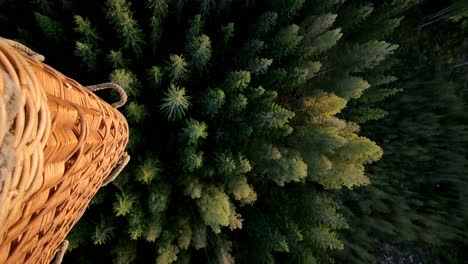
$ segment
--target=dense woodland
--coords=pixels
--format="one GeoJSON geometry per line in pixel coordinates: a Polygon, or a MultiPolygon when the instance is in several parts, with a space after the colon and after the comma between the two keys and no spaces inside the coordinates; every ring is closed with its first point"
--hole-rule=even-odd
{"type": "MultiPolygon", "coordinates": [[[[64,263],[446,263],[464,263],[468,258],[468,108],[467,100],[468,1],[378,0],[86,0],[0,0],[0,35],[22,42],[46,56],[46,62],[85,85],[112,81],[121,85],[129,94],[129,102],[123,110],[131,129],[129,149],[132,161],[114,182],[97,193],[84,216],[68,236],[70,244],[64,263]]],[[[109,102],[116,98],[108,94],[99,94],[109,102]]]]}

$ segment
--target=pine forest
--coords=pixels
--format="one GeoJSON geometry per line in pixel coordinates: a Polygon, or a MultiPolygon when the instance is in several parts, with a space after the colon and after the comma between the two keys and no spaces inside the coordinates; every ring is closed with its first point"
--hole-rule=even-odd
{"type": "MultiPolygon", "coordinates": [[[[85,85],[112,81],[123,87],[130,99],[122,111],[130,125],[129,164],[116,180],[98,192],[79,222],[68,235],[69,246],[63,263],[211,263],[384,263],[468,263],[468,0],[458,0],[91,0],[0,0],[0,36],[16,40],[43,54],[48,64],[85,85]]],[[[101,92],[108,102],[115,100],[113,93],[101,92]]]]}

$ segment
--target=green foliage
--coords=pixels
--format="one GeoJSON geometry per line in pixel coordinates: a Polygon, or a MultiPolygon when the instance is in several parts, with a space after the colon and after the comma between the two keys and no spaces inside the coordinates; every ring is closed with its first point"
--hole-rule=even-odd
{"type": "Polygon", "coordinates": [[[388,112],[382,109],[378,108],[374,108],[366,106],[362,106],[362,107],[355,108],[349,111],[349,115],[353,116],[351,117],[352,121],[360,124],[365,123],[369,121],[375,120],[379,120],[387,116],[388,112]]]}
{"type": "Polygon", "coordinates": [[[137,257],[137,245],[135,241],[127,241],[123,239],[119,239],[115,246],[113,247],[112,251],[113,259],[113,263],[120,264],[129,264],[134,262],[137,257]]]}
{"type": "Polygon", "coordinates": [[[207,244],[207,227],[204,223],[200,222],[196,222],[193,226],[193,233],[191,243],[193,247],[197,250],[204,248],[206,248],[207,244]]]}
{"type": "Polygon", "coordinates": [[[278,14],[281,14],[280,19],[280,21],[284,22],[288,22],[289,21],[299,12],[306,1],[304,0],[273,0],[272,3],[273,7],[278,14]]]}
{"type": "Polygon", "coordinates": [[[249,84],[251,80],[251,77],[250,72],[244,70],[242,71],[234,71],[229,73],[223,86],[224,90],[228,91],[229,92],[242,92],[249,84]]]}
{"type": "Polygon", "coordinates": [[[202,194],[203,187],[198,180],[197,181],[196,179],[192,181],[187,183],[184,191],[184,195],[191,197],[193,199],[197,199],[201,197],[201,192],[202,194]]]}
{"type": "Polygon", "coordinates": [[[50,17],[34,11],[34,15],[37,26],[41,29],[45,37],[49,39],[57,42],[63,37],[64,31],[63,27],[61,23],[51,18],[50,17]]]}
{"type": "Polygon", "coordinates": [[[110,240],[113,236],[116,228],[114,225],[114,221],[111,219],[107,219],[102,215],[101,214],[100,222],[95,224],[95,230],[91,238],[93,240],[94,244],[98,244],[99,245],[104,244],[110,240]]]}
{"type": "Polygon", "coordinates": [[[182,164],[182,168],[187,171],[192,172],[197,169],[201,168],[203,164],[203,152],[197,152],[195,148],[193,147],[188,147],[186,148],[185,148],[182,154],[181,162],[182,164]]]}
{"type": "Polygon", "coordinates": [[[271,31],[276,24],[277,18],[278,18],[278,14],[274,12],[266,12],[261,15],[258,18],[255,27],[255,31],[256,29],[255,35],[260,35],[260,36],[267,33],[271,31]]]}
{"type": "Polygon", "coordinates": [[[67,239],[69,242],[68,248],[67,249],[68,251],[72,251],[80,246],[82,246],[86,243],[89,243],[88,238],[91,231],[89,226],[81,225],[77,225],[76,227],[71,230],[67,237],[67,239]]]}
{"type": "Polygon", "coordinates": [[[221,30],[222,30],[223,34],[223,40],[225,44],[227,44],[231,38],[232,39],[234,37],[235,29],[235,25],[232,21],[225,26],[223,26],[221,30]]]}
{"type": "Polygon", "coordinates": [[[163,17],[167,16],[169,5],[169,1],[165,0],[147,0],[147,3],[148,9],[152,10],[154,16],[163,17]]]}
{"type": "Polygon", "coordinates": [[[156,264],[163,264],[172,263],[178,259],[177,255],[179,252],[179,248],[175,245],[174,245],[169,237],[171,236],[168,232],[164,232],[162,240],[158,248],[158,256],[156,259],[156,264]]]}
{"type": "Polygon", "coordinates": [[[339,96],[346,99],[357,98],[361,96],[364,91],[370,87],[369,83],[365,80],[359,77],[350,76],[350,77],[340,80],[336,82],[332,82],[332,90],[339,96]]]}
{"type": "Polygon", "coordinates": [[[272,59],[263,58],[259,58],[257,57],[249,66],[249,71],[254,74],[258,76],[266,73],[271,65],[272,65],[273,61],[272,59]]]}
{"type": "Polygon", "coordinates": [[[216,156],[216,164],[217,169],[221,175],[225,176],[229,176],[229,175],[234,173],[237,169],[237,166],[235,158],[229,153],[222,153],[217,155],[216,156]]]}
{"type": "Polygon", "coordinates": [[[233,264],[235,263],[235,259],[232,255],[231,253],[232,249],[232,243],[225,239],[216,237],[216,244],[215,251],[217,263],[224,264],[233,264]]]}
{"type": "Polygon", "coordinates": [[[299,182],[303,180],[307,177],[307,164],[302,159],[299,153],[290,149],[282,148],[279,149],[270,145],[265,145],[261,150],[260,148],[258,155],[260,160],[258,162],[260,166],[260,171],[275,182],[280,186],[284,186],[285,183],[294,182],[299,182]]]}
{"type": "Polygon", "coordinates": [[[289,121],[296,115],[294,113],[284,108],[277,104],[272,103],[261,112],[257,114],[254,121],[255,125],[260,131],[268,133],[269,132],[283,130],[285,135],[291,134],[292,130],[288,125],[289,121]]]}
{"type": "Polygon", "coordinates": [[[116,31],[123,42],[123,48],[130,48],[137,54],[139,54],[141,50],[141,47],[144,43],[142,32],[138,25],[137,21],[133,17],[133,13],[131,9],[131,4],[125,0],[107,0],[106,3],[107,12],[106,13],[107,18],[112,22],[116,31]]]}
{"type": "Polygon", "coordinates": [[[108,56],[107,54],[107,58],[113,69],[115,69],[126,68],[128,65],[128,63],[126,59],[124,59],[123,55],[121,50],[116,51],[114,50],[110,50],[108,56]]]}
{"type": "Polygon", "coordinates": [[[331,30],[324,33],[316,37],[308,43],[303,43],[311,47],[311,49],[309,52],[315,55],[316,54],[320,54],[328,50],[334,46],[335,46],[338,41],[342,36],[341,29],[337,29],[331,30]]]}
{"type": "Polygon", "coordinates": [[[200,14],[196,14],[193,19],[189,21],[190,26],[186,34],[186,39],[189,41],[202,34],[203,28],[203,22],[202,18],[200,14]]]}
{"type": "Polygon", "coordinates": [[[322,228],[318,227],[311,230],[308,230],[305,236],[309,238],[310,242],[311,243],[319,247],[325,245],[330,249],[337,250],[343,250],[344,246],[342,242],[338,239],[338,235],[336,233],[332,232],[327,228],[322,228]]]}
{"type": "Polygon", "coordinates": [[[235,200],[239,201],[243,204],[252,204],[256,201],[257,197],[257,195],[253,188],[253,186],[248,184],[247,180],[245,177],[241,176],[239,177],[233,178],[229,183],[228,185],[229,193],[232,194],[235,200]]]}
{"type": "Polygon", "coordinates": [[[116,195],[116,199],[113,204],[113,209],[115,213],[116,216],[124,216],[130,213],[131,210],[134,205],[135,199],[135,197],[123,193],[116,195]]]}
{"type": "Polygon", "coordinates": [[[218,113],[224,104],[225,102],[225,94],[223,90],[219,89],[208,89],[201,98],[202,101],[200,103],[201,109],[202,107],[202,112],[207,115],[214,115],[218,113]]]}
{"type": "Polygon", "coordinates": [[[329,13],[318,16],[309,16],[305,18],[301,24],[301,33],[304,37],[303,42],[307,44],[311,42],[314,38],[322,34],[328,30],[334,23],[338,15],[329,13]]]}
{"type": "Polygon", "coordinates": [[[253,39],[243,44],[243,46],[240,52],[241,56],[242,57],[238,58],[239,62],[243,64],[247,64],[250,63],[253,59],[257,58],[260,54],[265,48],[265,43],[262,41],[258,39],[253,39]]]}
{"type": "Polygon", "coordinates": [[[398,45],[391,44],[383,41],[371,41],[361,44],[356,44],[342,52],[338,52],[334,60],[344,67],[343,71],[347,73],[359,73],[364,70],[372,68],[377,66],[389,55],[393,54],[398,47],[398,45]]]}
{"type": "Polygon", "coordinates": [[[160,176],[160,174],[162,170],[160,163],[160,162],[157,158],[153,157],[149,156],[151,157],[146,158],[142,164],[138,167],[135,173],[136,177],[136,180],[144,184],[150,184],[153,180],[157,180],[160,176]]]}
{"type": "Polygon", "coordinates": [[[165,67],[165,71],[167,75],[168,75],[172,82],[180,82],[186,79],[188,74],[188,64],[183,57],[179,55],[171,54],[167,63],[165,67]]]}
{"type": "Polygon", "coordinates": [[[96,69],[97,65],[97,56],[96,52],[90,44],[77,41],[76,42],[75,51],[75,55],[81,58],[83,65],[84,65],[91,71],[96,69]]]}
{"type": "Polygon", "coordinates": [[[338,19],[337,23],[346,30],[351,29],[361,24],[371,15],[374,10],[374,3],[361,3],[353,3],[345,7],[342,13],[338,19]]]}
{"type": "Polygon", "coordinates": [[[293,54],[296,50],[299,45],[300,41],[302,40],[302,36],[298,35],[299,31],[299,26],[294,24],[280,30],[272,40],[272,48],[271,46],[272,51],[273,59],[280,61],[286,57],[293,54]]]}
{"type": "Polygon", "coordinates": [[[300,151],[302,156],[309,166],[309,174],[313,179],[321,184],[326,188],[338,189],[342,186],[351,187],[355,185],[365,185],[369,183],[368,179],[364,174],[364,165],[378,160],[382,155],[382,151],[374,142],[362,137],[358,137],[355,133],[358,129],[357,125],[340,120],[333,116],[341,111],[346,104],[345,100],[332,94],[322,94],[314,98],[308,98],[303,101],[301,107],[303,111],[299,118],[306,120],[305,125],[296,127],[296,135],[300,140],[293,142],[300,151]]]}
{"type": "MultiPolygon", "coordinates": [[[[412,30],[421,24],[421,17],[432,17],[431,5],[424,5],[410,12],[420,15],[409,17],[395,37],[401,40],[398,56],[400,62],[397,69],[392,73],[399,77],[398,81],[384,69],[375,69],[369,79],[371,86],[362,97],[353,102],[346,115],[360,122],[367,122],[380,113],[376,107],[381,107],[386,115],[385,119],[366,123],[363,129],[366,135],[377,137],[385,153],[381,161],[368,168],[368,174],[373,184],[356,192],[342,192],[345,214],[349,219],[351,228],[344,236],[347,247],[339,257],[349,263],[378,262],[389,256],[396,262],[401,263],[410,255],[418,262],[462,263],[466,257],[465,249],[468,241],[465,237],[467,213],[465,200],[467,196],[466,167],[467,126],[466,119],[467,107],[463,84],[467,69],[450,68],[464,48],[461,39],[466,30],[460,22],[442,22],[435,27],[426,26],[421,30],[412,30]]],[[[410,5],[412,1],[393,1],[384,6],[389,12],[410,5]]]]}
{"type": "Polygon", "coordinates": [[[189,56],[191,60],[191,63],[195,69],[202,69],[206,67],[210,59],[212,54],[211,47],[211,42],[209,37],[203,34],[201,36],[193,38],[191,42],[189,43],[187,48],[189,56]]]}
{"type": "Polygon", "coordinates": [[[155,87],[158,87],[160,84],[161,86],[163,74],[161,68],[157,66],[152,66],[148,71],[148,80],[151,82],[149,83],[155,87]]]}
{"type": "Polygon", "coordinates": [[[153,47],[153,53],[155,53],[158,44],[159,44],[161,37],[163,33],[163,23],[166,18],[168,14],[169,6],[169,0],[147,0],[147,8],[153,13],[150,19],[150,23],[151,32],[150,37],[151,43],[153,47]]]}
{"type": "Polygon", "coordinates": [[[74,31],[81,35],[81,40],[84,42],[89,43],[93,45],[97,45],[98,40],[100,40],[100,38],[98,34],[96,29],[92,26],[90,21],[88,18],[84,18],[78,15],[74,15],[75,26],[74,31]]]}
{"type": "Polygon", "coordinates": [[[161,217],[157,216],[153,216],[148,222],[147,224],[147,228],[145,231],[145,240],[148,242],[155,242],[157,238],[159,238],[160,235],[162,231],[162,224],[161,217]]]}
{"type": "Polygon", "coordinates": [[[240,113],[246,109],[248,102],[247,98],[242,94],[238,94],[229,98],[228,103],[227,101],[227,106],[229,113],[235,115],[240,113]]]}
{"type": "Polygon", "coordinates": [[[164,93],[165,97],[162,101],[160,108],[165,116],[170,120],[176,120],[182,118],[185,114],[186,110],[188,109],[190,105],[189,101],[190,97],[185,94],[185,88],[176,86],[171,84],[167,92],[164,93]]]}
{"type": "Polygon", "coordinates": [[[191,119],[187,121],[186,125],[182,130],[182,136],[186,141],[188,145],[197,145],[198,141],[207,137],[207,131],[206,133],[207,128],[206,124],[204,122],[200,122],[193,119],[191,119]]]}
{"type": "Polygon", "coordinates": [[[119,85],[124,89],[129,96],[137,96],[139,93],[138,86],[138,82],[135,75],[131,72],[127,70],[123,69],[115,69],[109,76],[110,81],[119,85]]]}
{"type": "Polygon", "coordinates": [[[232,214],[230,206],[229,198],[220,187],[212,186],[207,186],[199,200],[197,200],[197,204],[200,210],[201,216],[206,225],[210,226],[214,233],[218,234],[221,233],[221,227],[229,225],[229,216],[232,214]]]}
{"type": "Polygon", "coordinates": [[[163,184],[162,184],[158,186],[150,186],[151,188],[146,202],[147,202],[149,212],[155,215],[156,215],[163,212],[167,209],[168,204],[171,193],[170,186],[163,184]]]}
{"type": "Polygon", "coordinates": [[[147,112],[144,105],[139,104],[135,102],[131,102],[127,105],[126,109],[127,115],[130,122],[139,123],[143,122],[147,114],[147,112]]]}

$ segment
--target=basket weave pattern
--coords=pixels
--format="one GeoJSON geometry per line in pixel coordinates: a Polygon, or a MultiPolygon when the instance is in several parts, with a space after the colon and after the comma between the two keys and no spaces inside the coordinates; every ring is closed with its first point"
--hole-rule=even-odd
{"type": "MultiPolygon", "coordinates": [[[[89,202],[106,179],[123,154],[128,141],[128,125],[123,116],[115,109],[75,81],[63,75],[54,69],[15,50],[0,40],[0,68],[9,75],[16,87],[20,87],[23,103],[11,127],[6,127],[5,104],[0,98],[0,148],[2,144],[2,135],[6,130],[13,131],[15,136],[14,146],[16,162],[16,166],[0,185],[0,263],[49,263],[54,257],[56,249],[83,214],[89,202]]],[[[5,83],[0,71],[0,97],[4,95],[5,83]]]]}

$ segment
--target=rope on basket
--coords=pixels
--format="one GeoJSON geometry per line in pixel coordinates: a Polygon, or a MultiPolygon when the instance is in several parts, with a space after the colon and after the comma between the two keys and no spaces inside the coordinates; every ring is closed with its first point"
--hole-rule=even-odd
{"type": "Polygon", "coordinates": [[[14,143],[15,139],[14,134],[10,129],[22,105],[23,97],[20,92],[19,87],[16,87],[7,73],[0,69],[0,82],[4,82],[4,90],[0,92],[0,195],[2,194],[3,188],[3,182],[11,173],[16,163],[16,152],[14,148],[14,143]]]}
{"type": "Polygon", "coordinates": [[[0,39],[1,39],[7,42],[7,44],[16,49],[26,54],[32,58],[41,62],[43,62],[45,59],[46,58],[42,55],[34,51],[22,44],[16,41],[0,37],[0,39]]]}
{"type": "MultiPolygon", "coordinates": [[[[120,96],[120,100],[112,104],[113,108],[118,108],[124,105],[127,101],[128,97],[124,89],[120,85],[113,83],[110,82],[106,83],[98,84],[96,85],[86,86],[87,89],[93,92],[106,89],[112,89],[116,91],[120,96]]],[[[103,181],[101,187],[105,186],[114,180],[122,171],[130,161],[130,157],[127,152],[123,153],[118,162],[111,172],[109,176],[103,181]]]]}
{"type": "Polygon", "coordinates": [[[114,83],[104,83],[95,85],[87,86],[85,87],[92,92],[107,89],[112,89],[119,93],[120,97],[119,101],[112,104],[113,108],[118,108],[126,104],[128,98],[126,93],[124,89],[120,86],[114,83]]]}
{"type": "Polygon", "coordinates": [[[129,162],[130,161],[130,157],[127,152],[124,152],[120,158],[117,164],[113,169],[109,176],[104,180],[101,186],[101,187],[105,186],[114,180],[121,172],[129,162]]]}
{"type": "Polygon", "coordinates": [[[64,240],[60,245],[56,253],[54,262],[51,264],[61,264],[62,262],[67,249],[68,249],[69,243],[69,241],[68,240],[64,240]]]}

